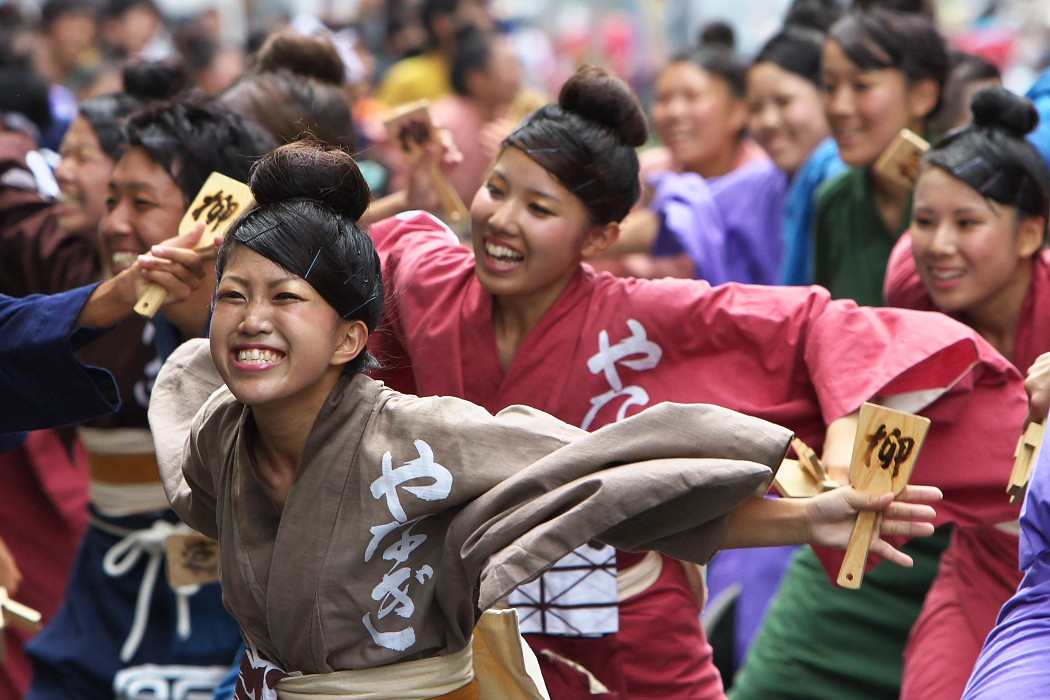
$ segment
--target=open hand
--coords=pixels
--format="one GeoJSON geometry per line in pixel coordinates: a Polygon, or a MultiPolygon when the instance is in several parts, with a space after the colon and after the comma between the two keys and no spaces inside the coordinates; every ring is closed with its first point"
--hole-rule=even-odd
{"type": "Polygon", "coordinates": [[[1028,422],[1042,422],[1046,420],[1050,406],[1050,353],[1044,353],[1038,357],[1029,369],[1025,383],[1025,388],[1029,398],[1029,409],[1028,422]]]}
{"type": "Polygon", "coordinates": [[[934,507],[925,504],[938,502],[943,496],[938,488],[930,486],[915,486],[909,485],[896,498],[890,493],[876,496],[846,485],[810,499],[806,520],[809,528],[809,542],[845,550],[852,533],[857,514],[863,510],[879,511],[878,521],[873,536],[870,551],[901,566],[912,566],[912,559],[882,539],[880,535],[915,537],[932,535],[934,530],[932,522],[936,514],[934,507]]]}

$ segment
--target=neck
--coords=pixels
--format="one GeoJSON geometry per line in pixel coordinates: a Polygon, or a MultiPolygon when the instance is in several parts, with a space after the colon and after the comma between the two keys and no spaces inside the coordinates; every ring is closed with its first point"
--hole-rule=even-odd
{"type": "Polygon", "coordinates": [[[1014,359],[1017,330],[1022,307],[1031,284],[1032,274],[1032,260],[1027,258],[1005,287],[992,297],[966,310],[963,315],[967,323],[1005,357],[1013,363],[1014,359]]]}
{"type": "Polygon", "coordinates": [[[550,286],[533,295],[523,296],[493,296],[493,319],[501,365],[504,370],[508,369],[515,355],[526,337],[552,307],[571,281],[571,277],[563,283],[550,286]]]}

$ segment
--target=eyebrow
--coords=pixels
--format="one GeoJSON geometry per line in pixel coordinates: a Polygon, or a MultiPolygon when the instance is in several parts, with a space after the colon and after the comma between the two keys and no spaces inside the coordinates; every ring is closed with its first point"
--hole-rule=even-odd
{"type": "MultiPolygon", "coordinates": [[[[285,283],[292,282],[306,282],[301,277],[293,275],[274,280],[267,284],[267,288],[272,289],[285,283]]],[[[232,274],[223,274],[222,281],[228,280],[239,283],[244,286],[249,286],[249,281],[247,278],[232,274]]]]}
{"type": "MultiPolygon", "coordinates": [[[[561,201],[558,196],[546,191],[533,188],[523,188],[527,193],[557,202],[561,201]]],[[[509,182],[509,180],[502,172],[494,169],[489,177],[496,177],[505,182],[509,182]]]]}

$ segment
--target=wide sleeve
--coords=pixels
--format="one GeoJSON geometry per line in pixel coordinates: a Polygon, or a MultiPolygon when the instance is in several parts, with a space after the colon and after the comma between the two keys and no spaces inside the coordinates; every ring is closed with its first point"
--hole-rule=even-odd
{"type": "Polygon", "coordinates": [[[116,384],[110,372],[81,364],[73,353],[76,347],[97,337],[98,331],[72,329],[77,317],[96,287],[89,286],[50,296],[31,296],[18,299],[0,296],[0,384],[2,391],[0,418],[0,433],[52,427],[83,421],[118,410],[120,402],[116,384]]]}
{"type": "Polygon", "coordinates": [[[217,476],[225,457],[232,447],[236,430],[237,405],[214,368],[206,339],[194,339],[177,348],[164,364],[154,385],[149,406],[149,420],[162,482],[173,509],[186,524],[210,537],[217,538],[217,476]]]}
{"type": "Polygon", "coordinates": [[[658,234],[650,253],[655,257],[687,254],[694,264],[697,278],[701,278],[714,285],[730,280],[723,257],[726,246],[726,225],[711,188],[703,177],[695,173],[665,173],[651,181],[656,193],[650,206],[660,223],[658,234]]]}
{"type": "Polygon", "coordinates": [[[664,403],[580,438],[527,466],[469,504],[454,520],[449,532],[451,542],[462,542],[460,555],[468,572],[480,572],[482,609],[539,574],[576,547],[595,539],[629,550],[655,549],[690,561],[705,562],[712,556],[724,536],[729,514],[738,504],[766,488],[786,451],[791,433],[784,428],[719,407],[664,403]]]}

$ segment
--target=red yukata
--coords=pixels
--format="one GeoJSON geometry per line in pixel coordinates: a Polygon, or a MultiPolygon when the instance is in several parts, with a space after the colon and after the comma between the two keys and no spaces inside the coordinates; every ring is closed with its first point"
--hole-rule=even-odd
{"type": "MultiPolygon", "coordinates": [[[[906,648],[901,700],[921,700],[925,698],[960,699],[986,637],[995,625],[1001,607],[1015,592],[1022,578],[1018,568],[1018,536],[994,527],[994,522],[975,527],[957,528],[941,560],[938,576],[930,590],[906,648]]],[[[1019,314],[1013,362],[1021,372],[1026,372],[1038,356],[1050,350],[1050,267],[1050,251],[1042,250],[1033,262],[1032,280],[1019,314]]],[[[885,293],[887,305],[920,310],[937,310],[919,276],[911,250],[911,235],[905,234],[893,249],[887,271],[885,293]]],[[[1004,427],[1009,438],[1016,442],[1026,413],[1015,414],[1014,425],[1004,427]]],[[[1004,482],[991,492],[998,498],[1006,499],[1004,482]]],[[[1013,451],[998,457],[1012,466],[1013,451]]],[[[970,459],[975,466],[982,462],[970,459]]]]}
{"type": "MultiPolygon", "coordinates": [[[[1019,407],[1026,401],[1019,374],[970,329],[940,315],[862,308],[850,301],[833,301],[822,288],[777,288],[729,284],[714,288],[702,281],[629,279],[597,274],[586,265],[528,335],[505,373],[500,365],[493,321],[493,298],[476,280],[473,251],[455,241],[445,226],[427,214],[412,211],[372,226],[387,285],[387,316],[371,348],[388,370],[380,376],[402,391],[463,397],[494,411],[516,403],[533,406],[586,429],[595,429],[662,401],[714,403],[784,425],[819,451],[827,423],[855,411],[869,398],[896,399],[896,405],[923,413],[935,420],[912,482],[937,483],[927,469],[942,452],[955,459],[982,450],[982,439],[955,421],[972,419],[989,400],[1015,398],[1019,407]]],[[[586,667],[591,659],[605,659],[601,668],[589,667],[602,682],[625,698],[720,698],[724,694],[702,629],[696,619],[697,603],[683,605],[690,591],[681,565],[667,559],[655,586],[620,602],[619,633],[595,639],[568,639],[578,647],[590,647],[595,653],[571,657],[586,667]]],[[[989,500],[983,494],[1009,476],[1006,472],[982,471],[948,485],[940,520],[970,517],[973,510],[994,500],[1004,520],[1017,514],[996,494],[989,500]]],[[[565,657],[573,652],[557,638],[526,636],[540,652],[550,643],[565,657]]],[[[547,674],[552,698],[577,697],[547,674]]]]}

